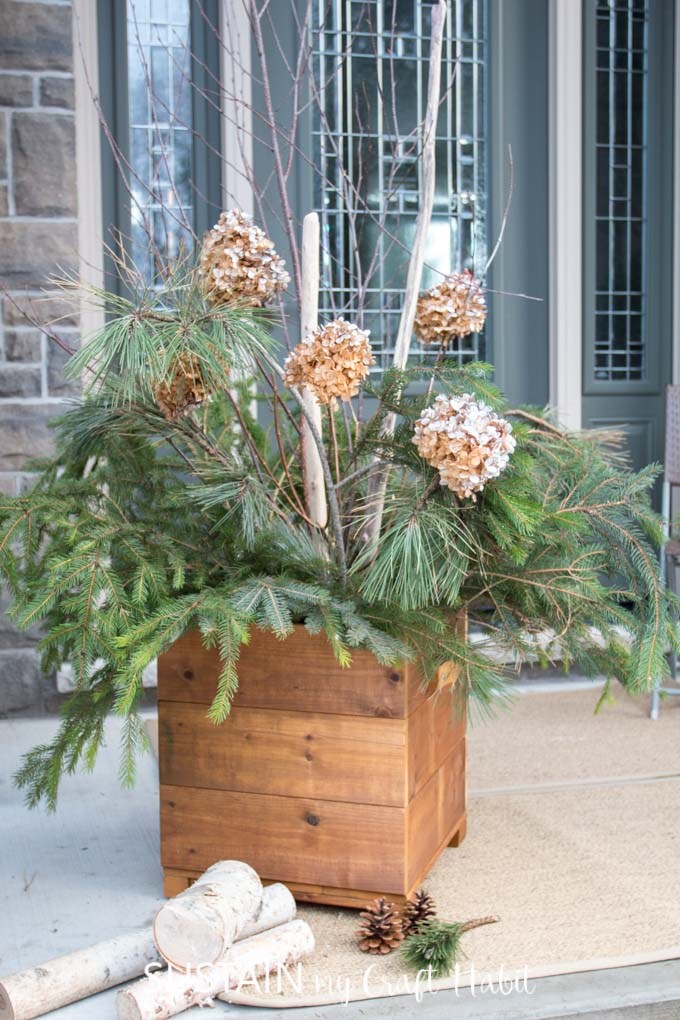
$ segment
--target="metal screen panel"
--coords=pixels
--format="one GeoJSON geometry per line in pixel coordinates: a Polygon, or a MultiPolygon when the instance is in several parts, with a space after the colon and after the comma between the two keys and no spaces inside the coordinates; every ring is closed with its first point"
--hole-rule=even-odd
{"type": "MultiPolygon", "coordinates": [[[[389,364],[397,332],[407,266],[419,202],[421,173],[417,127],[425,113],[432,4],[420,0],[315,0],[313,51],[317,109],[314,125],[315,205],[321,216],[323,253],[321,316],[346,315],[370,330],[378,372],[389,364]]],[[[452,271],[469,268],[479,275],[485,267],[487,242],[486,205],[486,23],[486,0],[451,0],[447,21],[442,67],[442,99],[436,133],[437,178],[433,220],[428,239],[423,287],[430,286],[452,271]]],[[[448,355],[463,363],[484,357],[484,335],[474,334],[453,345],[448,355]]]]}
{"type": "Polygon", "coordinates": [[[164,261],[171,261],[192,245],[191,225],[193,218],[192,173],[192,123],[190,9],[190,0],[127,0],[128,82],[131,207],[131,255],[134,265],[151,284],[156,278],[153,250],[164,261]]]}
{"type": "Polygon", "coordinates": [[[646,327],[646,237],[648,82],[648,36],[649,0],[598,0],[596,7],[596,115],[595,272],[596,278],[592,377],[594,381],[608,383],[635,383],[648,378],[648,357],[646,327]]]}

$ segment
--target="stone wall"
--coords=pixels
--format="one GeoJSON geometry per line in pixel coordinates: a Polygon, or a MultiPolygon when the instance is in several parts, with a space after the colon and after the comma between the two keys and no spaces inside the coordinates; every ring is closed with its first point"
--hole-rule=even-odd
{"type": "MultiPolygon", "coordinates": [[[[71,1],[0,0],[0,492],[18,493],[31,482],[25,468],[26,458],[46,454],[52,444],[47,422],[59,412],[72,386],[63,379],[64,352],[27,319],[53,324],[52,329],[72,347],[78,342],[78,318],[56,299],[43,297],[49,276],[77,269],[77,220],[72,23],[71,1]]],[[[48,707],[55,693],[54,680],[41,675],[35,646],[37,633],[17,633],[3,612],[0,618],[0,712],[48,707]]]]}

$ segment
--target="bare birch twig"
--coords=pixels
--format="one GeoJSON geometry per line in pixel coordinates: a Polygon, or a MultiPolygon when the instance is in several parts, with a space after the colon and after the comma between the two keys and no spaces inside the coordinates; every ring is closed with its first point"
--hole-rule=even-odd
{"type": "MultiPolygon", "coordinates": [[[[392,365],[399,370],[405,368],[408,361],[417,303],[425,256],[427,235],[431,222],[435,190],[435,142],[441,78],[441,56],[448,0],[439,0],[437,7],[433,8],[426,115],[423,124],[422,175],[421,202],[416,222],[415,236],[408,270],[406,287],[392,365]]],[[[366,546],[371,550],[377,546],[381,528],[389,469],[383,462],[376,460],[373,471],[369,477],[368,502],[370,515],[363,536],[366,546]]],[[[396,424],[396,414],[392,411],[386,418],[383,430],[385,436],[393,435],[396,424]]]]}

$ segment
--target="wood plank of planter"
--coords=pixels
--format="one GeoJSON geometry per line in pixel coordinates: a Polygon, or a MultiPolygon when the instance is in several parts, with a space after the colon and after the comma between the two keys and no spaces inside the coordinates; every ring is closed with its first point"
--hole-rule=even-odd
{"type": "Polygon", "coordinates": [[[390,807],[226,791],[205,790],[161,785],[161,831],[162,863],[165,868],[183,870],[189,861],[199,872],[221,858],[247,860],[260,875],[273,876],[284,883],[297,881],[349,889],[381,889],[387,892],[403,892],[405,877],[404,828],[406,809],[390,807]]]}
{"type": "Polygon", "coordinates": [[[205,705],[159,701],[160,763],[161,784],[351,802],[360,798],[361,803],[404,807],[407,801],[404,763],[405,725],[404,720],[382,719],[234,707],[225,722],[217,727],[207,718],[205,705]]]}
{"type": "MultiPolygon", "coordinates": [[[[306,884],[298,882],[288,882],[286,887],[293,895],[296,901],[314,904],[328,904],[344,906],[355,909],[363,909],[368,902],[383,895],[384,891],[360,889],[345,889],[317,884],[306,884]]],[[[166,883],[170,879],[182,884],[182,889],[187,889],[199,876],[200,872],[177,872],[166,868],[164,872],[166,883]]],[[[390,899],[397,903],[405,903],[406,895],[391,892],[390,899]]],[[[263,878],[263,884],[267,886],[269,879],[263,878]]]]}
{"type": "Polygon", "coordinates": [[[436,691],[409,716],[407,721],[408,773],[408,799],[411,800],[436,771],[441,767],[459,741],[465,736],[466,724],[465,715],[456,713],[456,706],[449,687],[436,691]]]}
{"type": "MultiPolygon", "coordinates": [[[[344,669],[337,664],[325,635],[310,635],[303,626],[296,626],[293,633],[285,639],[285,656],[282,657],[282,643],[270,632],[255,631],[250,645],[243,647],[238,664],[239,687],[234,699],[234,706],[297,711],[303,704],[306,711],[335,714],[403,718],[427,697],[410,668],[398,669],[380,666],[370,652],[353,650],[351,668],[344,669]]],[[[190,631],[181,637],[159,660],[159,697],[164,700],[210,704],[215,694],[217,679],[221,668],[217,649],[204,649],[199,631],[190,631]]]]}
{"type": "Polygon", "coordinates": [[[465,816],[465,782],[460,780],[465,773],[465,739],[460,739],[446,760],[408,805],[407,840],[407,886],[412,890],[420,881],[459,827],[465,816]]]}

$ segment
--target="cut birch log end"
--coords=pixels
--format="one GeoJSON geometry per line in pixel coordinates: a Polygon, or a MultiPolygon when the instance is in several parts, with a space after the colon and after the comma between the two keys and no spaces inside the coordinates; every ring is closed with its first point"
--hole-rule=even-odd
{"type": "Polygon", "coordinates": [[[147,928],[112,939],[55,959],[36,967],[9,976],[0,981],[0,1020],[29,1020],[138,977],[149,963],[159,960],[151,929],[147,928]]]}
{"type": "Polygon", "coordinates": [[[261,907],[263,891],[261,881],[253,868],[241,861],[221,861],[212,866],[187,890],[163,905],[157,913],[153,923],[153,932],[158,951],[166,962],[180,971],[216,963],[255,916],[261,907]]]}
{"type": "Polygon", "coordinates": [[[146,978],[117,993],[117,1011],[119,1020],[165,1020],[195,1005],[204,1006],[211,1005],[216,997],[229,1001],[229,991],[275,970],[296,963],[314,950],[314,936],[307,923],[298,918],[277,927],[242,940],[231,946],[216,966],[202,967],[196,972],[186,973],[170,970],[146,978]]]}

